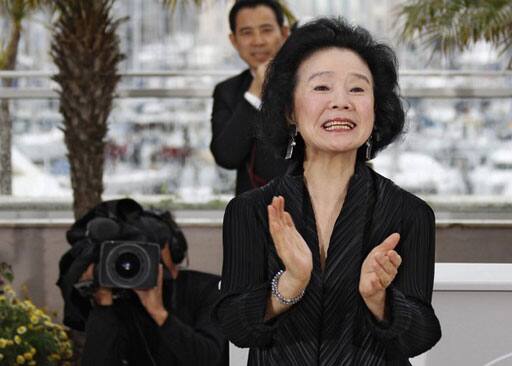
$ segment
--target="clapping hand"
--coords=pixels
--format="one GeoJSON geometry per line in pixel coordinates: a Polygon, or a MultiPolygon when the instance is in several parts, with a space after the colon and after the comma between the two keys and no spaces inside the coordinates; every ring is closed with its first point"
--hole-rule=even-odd
{"type": "Polygon", "coordinates": [[[270,231],[278,256],[282,261],[286,269],[282,279],[287,278],[294,286],[299,291],[305,288],[309,282],[313,266],[312,261],[312,253],[306,242],[297,230],[289,213],[284,210],[285,202],[283,196],[273,197],[271,204],[267,206],[268,210],[269,226],[270,231]]]}
{"type": "Polygon", "coordinates": [[[392,283],[395,278],[402,260],[399,254],[394,250],[400,239],[399,233],[394,233],[389,236],[379,245],[374,248],[367,256],[362,265],[359,286],[359,291],[362,297],[369,309],[377,319],[383,320],[385,315],[385,290],[392,283]]]}

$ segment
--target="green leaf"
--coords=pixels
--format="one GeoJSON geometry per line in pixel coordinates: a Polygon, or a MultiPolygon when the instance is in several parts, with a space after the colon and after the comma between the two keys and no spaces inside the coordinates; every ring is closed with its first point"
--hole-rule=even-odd
{"type": "Polygon", "coordinates": [[[505,52],[511,48],[512,38],[512,2],[508,0],[411,0],[400,6],[397,12],[402,21],[395,24],[402,26],[400,38],[401,41],[421,41],[427,47],[447,54],[456,50],[464,50],[480,40],[488,41],[498,48],[505,52]]]}

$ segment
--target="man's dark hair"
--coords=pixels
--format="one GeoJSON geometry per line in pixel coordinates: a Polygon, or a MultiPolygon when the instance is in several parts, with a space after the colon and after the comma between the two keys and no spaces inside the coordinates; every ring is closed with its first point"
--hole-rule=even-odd
{"type": "Polygon", "coordinates": [[[284,15],[283,10],[281,6],[277,1],[271,0],[237,0],[231,9],[229,15],[229,23],[232,34],[236,32],[236,19],[237,15],[242,9],[247,8],[254,8],[258,6],[266,6],[270,8],[274,13],[278,24],[281,28],[284,24],[284,15]]]}
{"type": "MultiPolygon", "coordinates": [[[[373,156],[392,142],[402,133],[404,127],[405,115],[398,89],[398,63],[395,53],[389,46],[375,41],[367,30],[361,27],[351,25],[340,18],[320,18],[304,25],[295,30],[281,48],[269,66],[266,77],[262,98],[260,138],[277,149],[277,154],[283,157],[290,138],[291,128],[288,120],[293,110],[293,101],[294,92],[297,82],[297,72],[301,64],[315,52],[330,48],[341,48],[351,50],[357,54],[365,61],[371,72],[374,82],[373,90],[375,103],[374,107],[375,115],[374,128],[372,132],[372,152],[373,156]]],[[[304,140],[298,135],[296,140],[297,144],[294,151],[292,159],[302,164],[304,157],[304,140]]],[[[364,160],[366,148],[364,144],[358,151],[358,160],[364,160]]]]}

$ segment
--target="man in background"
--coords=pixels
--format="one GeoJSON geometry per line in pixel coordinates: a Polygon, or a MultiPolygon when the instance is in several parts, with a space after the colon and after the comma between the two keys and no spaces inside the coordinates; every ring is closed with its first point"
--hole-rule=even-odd
{"type": "Polygon", "coordinates": [[[264,185],[274,177],[284,173],[286,165],[283,157],[276,157],[273,152],[256,140],[257,125],[257,116],[266,68],[288,36],[288,27],[284,25],[284,15],[281,6],[274,0],[237,0],[229,13],[230,32],[229,39],[241,58],[249,67],[243,72],[218,84],[215,88],[213,96],[214,101],[212,115],[212,139],[210,147],[217,164],[224,168],[237,170],[236,187],[236,196],[248,190],[264,185]]]}

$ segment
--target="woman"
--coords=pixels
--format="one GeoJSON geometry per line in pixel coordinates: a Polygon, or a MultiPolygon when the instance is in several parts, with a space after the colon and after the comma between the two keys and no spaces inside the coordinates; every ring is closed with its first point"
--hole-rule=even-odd
{"type": "Polygon", "coordinates": [[[404,127],[404,112],[397,91],[397,61],[390,48],[373,40],[367,31],[334,19],[319,19],[300,28],[292,34],[270,65],[263,97],[262,114],[264,138],[297,163],[296,167],[288,174],[231,201],[226,210],[224,221],[224,258],[221,297],[213,314],[231,341],[241,347],[251,347],[248,365],[411,365],[407,359],[429,350],[440,339],[440,325],[431,306],[434,265],[435,233],[433,212],[427,204],[371,170],[365,163],[397,137],[404,127]]]}

